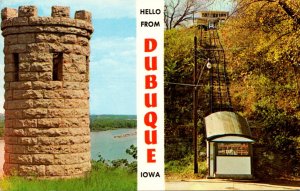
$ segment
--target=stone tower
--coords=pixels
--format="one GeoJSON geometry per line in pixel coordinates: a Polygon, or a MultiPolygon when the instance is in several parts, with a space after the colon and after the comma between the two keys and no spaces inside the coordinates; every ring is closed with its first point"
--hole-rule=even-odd
{"type": "Polygon", "coordinates": [[[89,102],[89,57],[90,53],[89,42],[93,29],[91,22],[91,14],[83,10],[75,12],[75,19],[70,18],[70,12],[69,7],[53,6],[51,17],[38,17],[36,6],[20,6],[18,10],[9,8],[4,8],[1,13],[2,21],[1,29],[4,37],[5,71],[5,156],[4,173],[8,175],[15,174],[22,176],[35,176],[43,178],[66,178],[82,176],[91,169],[90,158],[89,102]]]}

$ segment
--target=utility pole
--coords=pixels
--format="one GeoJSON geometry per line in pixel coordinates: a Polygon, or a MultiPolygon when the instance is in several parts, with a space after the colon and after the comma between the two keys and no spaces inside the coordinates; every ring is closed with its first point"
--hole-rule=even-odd
{"type": "Polygon", "coordinates": [[[198,121],[197,106],[198,105],[197,102],[197,38],[195,35],[194,40],[194,70],[193,81],[194,85],[193,96],[193,120],[194,124],[193,133],[193,137],[194,155],[194,174],[198,173],[198,160],[197,137],[197,125],[198,121]]]}

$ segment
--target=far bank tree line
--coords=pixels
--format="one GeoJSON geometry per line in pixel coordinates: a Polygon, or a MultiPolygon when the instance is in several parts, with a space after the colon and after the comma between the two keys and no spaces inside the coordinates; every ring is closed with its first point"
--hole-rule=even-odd
{"type": "MultiPolygon", "coordinates": [[[[116,129],[121,128],[136,128],[137,126],[136,115],[91,115],[90,118],[90,129],[93,131],[100,131],[116,129]]],[[[4,129],[4,116],[0,116],[0,137],[4,136],[3,135],[4,129]]]]}
{"type": "Polygon", "coordinates": [[[136,128],[137,126],[136,116],[134,115],[91,115],[90,118],[90,129],[96,131],[110,130],[114,129],[123,128],[136,128]]]}

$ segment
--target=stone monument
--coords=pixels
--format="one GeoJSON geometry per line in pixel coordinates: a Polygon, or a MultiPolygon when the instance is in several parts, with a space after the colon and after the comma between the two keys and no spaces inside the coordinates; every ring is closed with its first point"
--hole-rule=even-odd
{"type": "Polygon", "coordinates": [[[14,174],[29,177],[35,176],[42,178],[68,178],[84,176],[91,169],[90,156],[89,102],[89,57],[90,53],[89,42],[93,29],[91,22],[91,13],[83,10],[76,11],[74,19],[70,17],[69,7],[53,6],[51,17],[38,17],[36,6],[20,6],[18,10],[10,8],[4,8],[1,13],[2,20],[1,27],[4,40],[5,68],[5,102],[4,106],[5,112],[5,153],[4,174],[9,175],[14,174]]]}

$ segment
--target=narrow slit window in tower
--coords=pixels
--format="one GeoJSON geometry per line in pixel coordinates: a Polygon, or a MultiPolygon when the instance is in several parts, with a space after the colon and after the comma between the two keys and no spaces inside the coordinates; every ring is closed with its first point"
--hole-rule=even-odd
{"type": "Polygon", "coordinates": [[[53,56],[53,71],[52,78],[53,76],[53,81],[61,81],[62,79],[62,74],[63,58],[63,53],[54,53],[53,56]]]}
{"type": "Polygon", "coordinates": [[[89,56],[86,56],[86,82],[90,81],[89,80],[89,65],[90,59],[89,61],[89,56]]]}
{"type": "Polygon", "coordinates": [[[14,81],[19,81],[19,54],[17,53],[13,53],[13,59],[14,63],[15,71],[14,81]]]}

